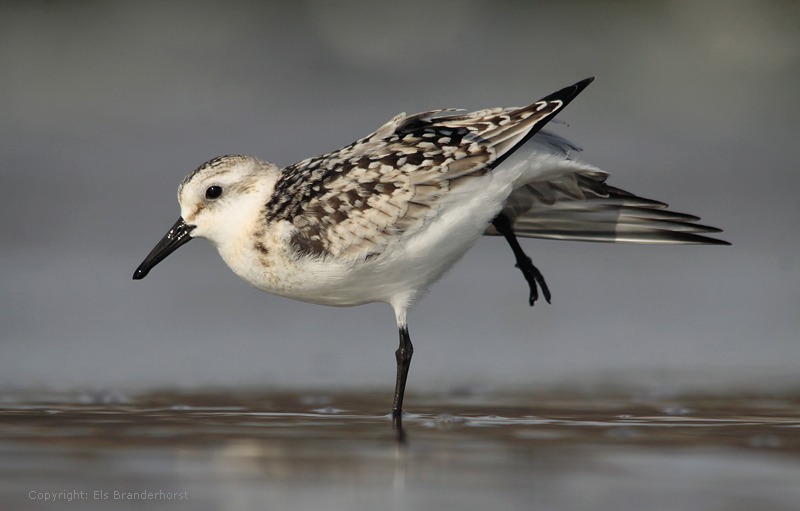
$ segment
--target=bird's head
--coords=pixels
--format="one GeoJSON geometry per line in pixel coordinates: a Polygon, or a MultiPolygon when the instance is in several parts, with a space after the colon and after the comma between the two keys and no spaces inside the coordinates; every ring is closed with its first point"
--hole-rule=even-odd
{"type": "Polygon", "coordinates": [[[272,192],[280,172],[275,165],[253,157],[233,155],[215,158],[203,164],[185,178],[178,189],[178,198],[181,208],[181,217],[156,246],[137,269],[133,276],[135,280],[144,278],[152,268],[178,248],[193,238],[205,238],[221,250],[230,244],[256,221],[259,212],[272,192]]]}

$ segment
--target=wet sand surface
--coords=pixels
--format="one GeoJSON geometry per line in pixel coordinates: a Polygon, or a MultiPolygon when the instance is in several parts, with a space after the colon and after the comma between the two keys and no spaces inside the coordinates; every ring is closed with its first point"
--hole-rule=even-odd
{"type": "Polygon", "coordinates": [[[357,510],[363,509],[624,510],[794,510],[800,508],[800,396],[660,396],[625,392],[587,395],[567,392],[515,393],[467,392],[436,396],[409,396],[406,405],[409,413],[403,420],[405,442],[399,443],[387,411],[389,396],[384,393],[266,393],[254,392],[156,393],[127,397],[111,391],[64,395],[4,394],[0,403],[0,500],[6,510],[50,509],[357,510]]]}

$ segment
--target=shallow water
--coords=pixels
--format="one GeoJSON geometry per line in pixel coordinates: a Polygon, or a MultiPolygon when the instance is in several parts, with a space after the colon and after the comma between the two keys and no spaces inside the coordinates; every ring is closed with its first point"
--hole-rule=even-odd
{"type": "Polygon", "coordinates": [[[409,414],[403,419],[405,442],[400,444],[386,411],[388,394],[162,393],[134,396],[97,392],[80,395],[5,395],[0,405],[0,498],[4,509],[326,509],[435,509],[552,510],[638,509],[795,510],[800,502],[800,403],[798,397],[688,396],[655,397],[624,392],[594,396],[555,392],[526,394],[469,393],[407,398],[409,414]]]}

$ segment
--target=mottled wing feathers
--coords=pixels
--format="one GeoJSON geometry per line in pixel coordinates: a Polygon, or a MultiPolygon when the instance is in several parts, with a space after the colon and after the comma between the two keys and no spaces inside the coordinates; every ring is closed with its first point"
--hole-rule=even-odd
{"type": "Polygon", "coordinates": [[[293,245],[301,255],[341,258],[369,257],[381,253],[390,243],[419,231],[441,208],[461,183],[470,178],[484,175],[534,134],[586,86],[591,79],[562,90],[530,106],[517,109],[495,109],[459,115],[448,115],[446,110],[426,112],[410,116],[398,115],[374,133],[340,150],[300,162],[285,168],[265,209],[268,222],[290,221],[296,230],[292,238],[293,245]]]}

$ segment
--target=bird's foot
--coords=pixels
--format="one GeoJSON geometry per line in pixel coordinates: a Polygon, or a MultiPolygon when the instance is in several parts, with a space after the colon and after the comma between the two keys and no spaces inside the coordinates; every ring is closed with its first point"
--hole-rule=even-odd
{"type": "Polygon", "coordinates": [[[539,296],[537,285],[541,288],[542,294],[547,302],[547,303],[551,303],[551,295],[543,276],[539,270],[534,266],[530,257],[526,256],[522,259],[518,259],[517,263],[515,266],[521,270],[530,288],[529,305],[533,307],[539,296]]]}

